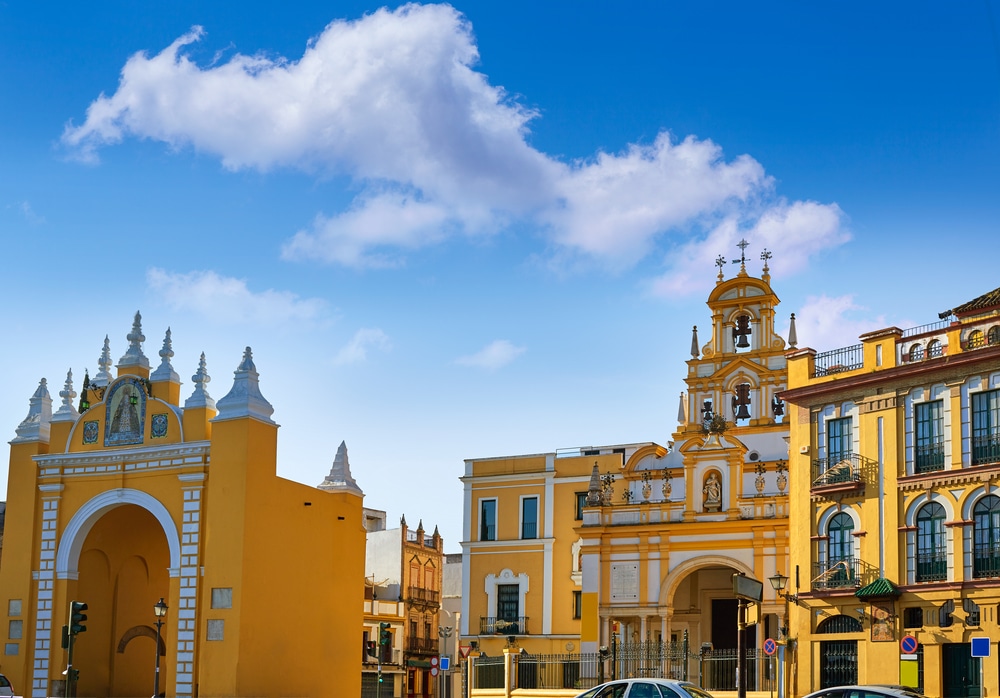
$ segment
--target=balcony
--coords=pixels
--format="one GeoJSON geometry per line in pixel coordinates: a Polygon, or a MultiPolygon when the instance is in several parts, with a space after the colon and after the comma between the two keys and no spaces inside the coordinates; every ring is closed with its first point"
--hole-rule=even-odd
{"type": "Polygon", "coordinates": [[[813,377],[820,377],[857,369],[863,367],[863,348],[861,344],[842,348],[815,355],[813,377]]]}
{"type": "Polygon", "coordinates": [[[439,642],[437,638],[430,638],[408,637],[406,640],[406,651],[410,654],[437,654],[439,651],[439,642]]]}
{"type": "Polygon", "coordinates": [[[879,574],[877,568],[858,558],[851,558],[821,562],[813,564],[813,577],[811,584],[812,590],[831,590],[853,588],[859,588],[875,580],[879,574]]]}
{"type": "Polygon", "coordinates": [[[875,467],[876,463],[858,454],[852,453],[842,453],[832,458],[815,459],[812,464],[812,477],[811,492],[816,493],[842,492],[864,488],[866,472],[875,467]]]}
{"type": "Polygon", "coordinates": [[[977,579],[1000,577],[1000,551],[991,546],[976,546],[974,551],[973,564],[973,577],[977,579]]]}
{"type": "Polygon", "coordinates": [[[1000,462],[1000,433],[992,433],[983,435],[973,435],[972,440],[972,465],[978,465],[996,463],[1000,462]]]}
{"type": "Polygon", "coordinates": [[[944,469],[944,443],[939,441],[916,445],[915,453],[914,472],[918,474],[930,472],[940,471],[944,469]]]}
{"type": "Polygon", "coordinates": [[[493,634],[498,635],[529,635],[527,625],[528,621],[528,617],[518,617],[511,620],[492,617],[480,617],[480,635],[487,635],[493,634]]]}
{"type": "Polygon", "coordinates": [[[946,552],[942,550],[938,550],[930,552],[918,552],[916,558],[916,582],[924,582],[943,581],[947,580],[948,569],[946,552]]]}
{"type": "Polygon", "coordinates": [[[408,590],[408,595],[407,600],[412,603],[417,603],[434,606],[440,605],[440,592],[435,590],[431,590],[420,587],[410,586],[408,590]]]}

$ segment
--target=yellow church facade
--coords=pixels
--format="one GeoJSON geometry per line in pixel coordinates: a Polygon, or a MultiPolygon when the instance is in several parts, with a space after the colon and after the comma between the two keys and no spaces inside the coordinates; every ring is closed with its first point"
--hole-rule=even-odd
{"type": "Polygon", "coordinates": [[[911,685],[930,697],[958,698],[997,694],[1000,585],[1000,288],[940,314],[942,320],[902,331],[894,327],[862,335],[858,344],[820,353],[808,348],[789,352],[789,389],[781,395],[790,403],[792,521],[791,554],[794,567],[785,573],[793,633],[798,645],[797,693],[850,682],[911,685]],[[977,658],[983,642],[989,656],[977,658]]]}
{"type": "Polygon", "coordinates": [[[73,668],[79,672],[75,694],[91,696],[148,696],[154,688],[170,696],[256,696],[329,695],[332,680],[341,695],[359,695],[358,640],[363,621],[361,605],[344,599],[363,599],[365,541],[361,492],[350,478],[341,487],[320,490],[276,477],[277,429],[248,347],[238,365],[229,393],[217,402],[208,395],[204,356],[195,376],[193,393],[182,403],[168,329],[155,371],[143,353],[141,320],[137,312],[126,351],[114,372],[107,338],[94,379],[85,379],[78,406],[70,372],[59,395],[62,403],[55,412],[44,378],[29,402],[29,412],[11,443],[4,550],[0,578],[5,648],[3,671],[23,696],[63,695],[69,657],[62,638],[71,600],[87,604],[85,630],[73,637],[73,668]],[[162,598],[166,615],[154,617],[154,608],[162,598]]]}
{"type": "Polygon", "coordinates": [[[534,653],[596,653],[603,647],[687,641],[690,655],[665,671],[697,679],[699,650],[703,646],[725,651],[737,648],[737,599],[733,591],[733,574],[745,574],[765,584],[762,622],[744,634],[745,647],[760,648],[765,638],[778,638],[784,606],[764,579],[788,567],[789,508],[787,423],[778,393],[786,389],[786,341],[775,332],[775,310],[779,300],[770,286],[766,250],[762,277],[749,276],[742,242],[737,275],[724,279],[727,262],[720,258],[718,279],[707,301],[711,316],[710,336],[703,346],[694,330],[676,430],[665,445],[650,441],[511,457],[466,460],[462,641],[496,656],[506,645],[534,653]]]}

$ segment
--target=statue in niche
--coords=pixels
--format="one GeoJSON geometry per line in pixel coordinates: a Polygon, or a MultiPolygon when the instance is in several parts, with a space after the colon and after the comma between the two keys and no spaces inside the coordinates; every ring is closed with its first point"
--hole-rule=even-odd
{"type": "Polygon", "coordinates": [[[704,500],[704,511],[719,511],[721,507],[721,483],[717,474],[713,472],[709,474],[703,488],[704,500]]]}
{"type": "Polygon", "coordinates": [[[130,379],[114,387],[109,399],[106,416],[107,422],[106,430],[105,445],[109,446],[142,443],[143,439],[145,410],[145,401],[140,389],[130,379]]]}

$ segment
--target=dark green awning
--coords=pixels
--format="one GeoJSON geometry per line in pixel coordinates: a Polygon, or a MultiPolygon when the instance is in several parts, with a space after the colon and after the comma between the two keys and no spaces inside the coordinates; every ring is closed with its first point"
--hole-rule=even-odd
{"type": "Polygon", "coordinates": [[[431,663],[429,660],[407,659],[407,666],[411,667],[429,669],[431,668],[431,663]]]}
{"type": "Polygon", "coordinates": [[[857,598],[862,599],[887,598],[887,597],[898,598],[901,594],[899,588],[889,580],[885,578],[879,578],[869,584],[857,590],[855,594],[857,598]]]}

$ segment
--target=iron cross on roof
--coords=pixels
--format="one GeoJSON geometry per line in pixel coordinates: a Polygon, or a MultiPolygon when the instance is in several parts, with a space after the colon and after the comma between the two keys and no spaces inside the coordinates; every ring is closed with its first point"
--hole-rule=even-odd
{"type": "MultiPolygon", "coordinates": [[[[745,249],[750,245],[745,239],[741,239],[741,240],[737,245],[741,250],[741,257],[739,261],[741,263],[741,267],[745,267],[745,249]]],[[[735,264],[738,260],[731,260],[735,264]]]]}

